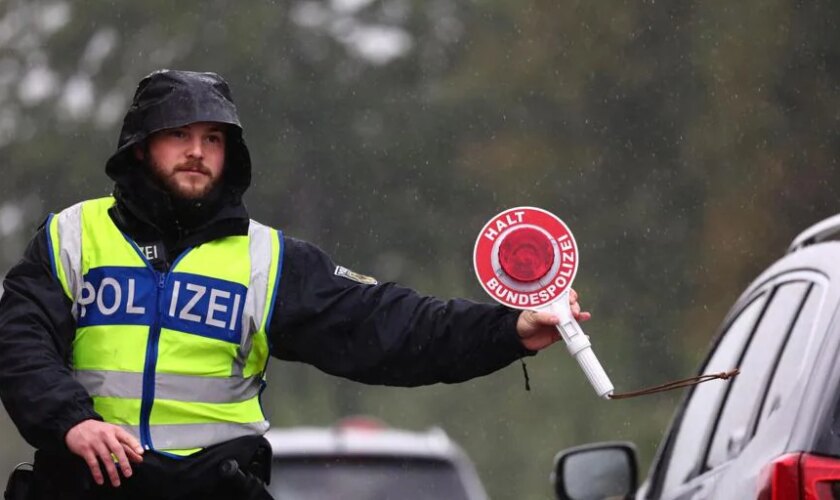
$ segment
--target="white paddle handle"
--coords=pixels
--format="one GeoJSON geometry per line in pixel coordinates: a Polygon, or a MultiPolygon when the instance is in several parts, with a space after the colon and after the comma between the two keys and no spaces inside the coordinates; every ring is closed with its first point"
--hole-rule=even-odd
{"type": "Polygon", "coordinates": [[[564,292],[559,299],[545,307],[547,311],[556,315],[561,319],[557,327],[570,353],[577,361],[598,396],[607,399],[613,393],[614,387],[591,347],[590,339],[583,331],[577,321],[573,317],[569,303],[568,292],[564,292]]]}

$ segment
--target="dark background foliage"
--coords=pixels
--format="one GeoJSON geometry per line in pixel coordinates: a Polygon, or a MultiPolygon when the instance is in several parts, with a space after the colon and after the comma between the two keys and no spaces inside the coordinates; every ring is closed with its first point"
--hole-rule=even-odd
{"type": "MultiPolygon", "coordinates": [[[[442,297],[463,296],[485,301],[471,268],[471,250],[478,231],[487,219],[506,207],[531,204],[558,213],[574,230],[583,258],[576,285],[594,318],[586,327],[619,391],[693,374],[724,313],[750,279],[778,256],[801,229],[837,211],[840,102],[840,3],[774,0],[655,2],[387,0],[203,1],[5,1],[0,6],[0,275],[14,263],[46,213],[111,190],[102,166],[115,145],[120,120],[139,78],[159,67],[216,71],[231,81],[255,164],[254,182],[246,199],[253,217],[322,246],[342,265],[442,297]]],[[[325,376],[311,368],[278,362],[271,367],[268,403],[273,426],[328,425],[351,413],[376,415],[395,426],[420,429],[439,425],[467,449],[493,498],[548,498],[551,458],[558,449],[592,440],[632,439],[646,467],[681,395],[670,394],[618,402],[598,401],[562,347],[541,354],[530,362],[533,390],[526,393],[518,365],[465,384],[408,390],[365,386],[325,376]]],[[[4,413],[0,418],[0,472],[31,455],[4,413]]]]}

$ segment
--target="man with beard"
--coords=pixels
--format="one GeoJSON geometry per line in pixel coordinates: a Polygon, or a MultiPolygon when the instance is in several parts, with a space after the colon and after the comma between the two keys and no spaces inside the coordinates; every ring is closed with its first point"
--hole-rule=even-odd
{"type": "MultiPolygon", "coordinates": [[[[242,472],[232,477],[267,481],[271,452],[261,435],[269,428],[259,402],[268,356],[309,363],[326,372],[365,383],[407,386],[458,382],[495,371],[558,340],[555,316],[460,300],[442,301],[390,283],[382,284],[336,265],[319,248],[249,219],[242,197],[251,180],[251,161],[227,82],[215,74],[162,70],[143,78],[125,117],[117,150],[106,163],[106,172],[116,183],[111,197],[84,201],[50,216],[29,245],[22,261],[7,273],[0,309],[0,397],[23,437],[37,449],[33,486],[35,498],[244,498],[242,481],[226,481],[218,466],[233,459],[242,472]]],[[[572,296],[572,308],[578,320],[588,319],[572,296]]]]}

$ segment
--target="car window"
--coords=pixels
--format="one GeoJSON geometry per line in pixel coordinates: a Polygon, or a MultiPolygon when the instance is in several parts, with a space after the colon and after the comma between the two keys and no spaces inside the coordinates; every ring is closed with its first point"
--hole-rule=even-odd
{"type": "Polygon", "coordinates": [[[822,300],[823,287],[815,283],[811,288],[787,342],[775,372],[762,408],[757,430],[760,431],[764,422],[786,403],[801,372],[806,366],[803,361],[808,351],[809,345],[813,343],[812,334],[814,323],[818,315],[818,310],[822,300]]]}
{"type": "Polygon", "coordinates": [[[778,287],[770,303],[762,317],[739,366],[741,372],[732,383],[712,439],[706,464],[708,468],[713,468],[737,456],[752,436],[752,423],[758,407],[766,392],[767,384],[781,352],[781,348],[786,340],[810,284],[806,282],[793,282],[778,287]]]}
{"type": "MultiPolygon", "coordinates": [[[[695,387],[686,406],[679,424],[675,428],[676,436],[667,458],[668,462],[664,474],[662,491],[668,491],[684,482],[697,465],[705,448],[711,425],[718,410],[720,401],[727,384],[711,382],[699,385],[695,387]]],[[[766,294],[762,294],[753,300],[737,315],[719,341],[715,350],[701,372],[706,373],[726,371],[737,366],[740,356],[766,301],[766,294]]]]}

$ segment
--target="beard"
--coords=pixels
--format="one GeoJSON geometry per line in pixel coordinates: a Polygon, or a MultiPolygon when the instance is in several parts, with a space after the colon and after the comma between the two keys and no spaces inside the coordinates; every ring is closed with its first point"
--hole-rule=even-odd
{"type": "Polygon", "coordinates": [[[153,161],[150,161],[148,166],[152,178],[157,185],[175,199],[187,201],[199,201],[209,196],[220,184],[221,176],[213,176],[212,172],[200,161],[190,162],[177,165],[169,172],[153,161]]]}
{"type": "Polygon", "coordinates": [[[224,169],[220,175],[214,177],[208,168],[199,162],[177,165],[174,170],[167,172],[159,166],[150,161],[145,161],[145,177],[147,185],[152,190],[145,193],[150,198],[145,201],[141,189],[136,198],[138,203],[147,205],[155,215],[152,221],[159,227],[164,227],[173,232],[179,232],[178,226],[185,228],[195,228],[204,224],[221,209],[228,197],[224,180],[224,169]],[[198,172],[202,175],[193,179],[180,177],[185,169],[198,172]],[[156,209],[150,205],[159,205],[156,209]],[[174,228],[167,227],[174,223],[174,228]]]}

